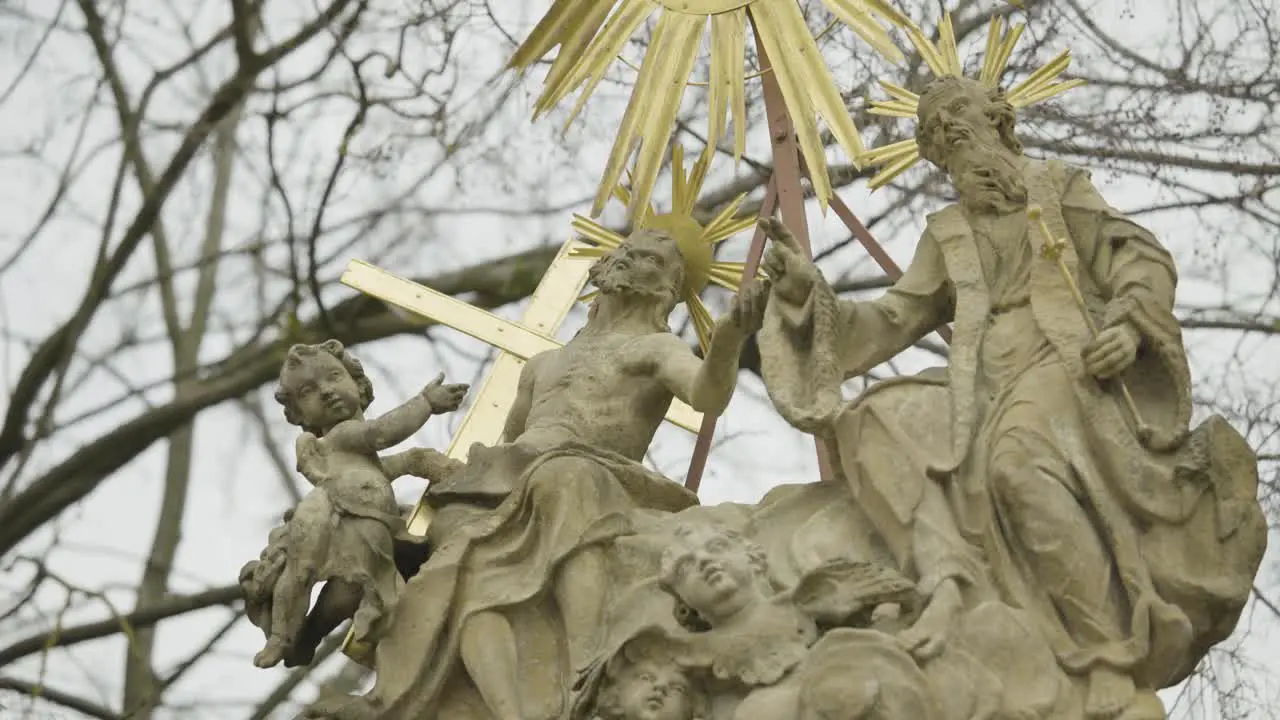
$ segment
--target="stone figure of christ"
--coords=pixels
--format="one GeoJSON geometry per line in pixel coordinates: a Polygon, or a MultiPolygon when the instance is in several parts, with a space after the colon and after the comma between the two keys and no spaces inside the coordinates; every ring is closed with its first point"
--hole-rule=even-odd
{"type": "MultiPolygon", "coordinates": [[[[515,401],[504,428],[504,439],[541,453],[569,442],[599,448],[640,463],[675,397],[701,412],[720,415],[730,400],[737,382],[738,359],[745,339],[759,328],[768,288],[751,284],[716,328],[705,360],[698,360],[685,341],[669,331],[668,318],[678,301],[683,279],[683,262],[676,242],[665,233],[641,230],[593,268],[589,277],[600,292],[584,328],[564,347],[531,358],[523,369],[515,401]]],[[[504,708],[499,720],[516,720],[518,713],[507,716],[504,709],[517,707],[516,699],[504,697],[508,686],[499,679],[517,673],[515,640],[500,613],[488,612],[474,615],[463,628],[462,657],[491,709],[504,708]]],[[[551,585],[557,604],[566,618],[602,618],[606,593],[595,591],[606,583],[601,548],[591,548],[565,559],[551,585]]],[[[594,623],[565,624],[571,667],[586,663],[596,640],[594,623]]],[[[547,492],[557,491],[549,480],[547,492]]]]}
{"type": "Polygon", "coordinates": [[[561,348],[531,358],[522,371],[517,397],[506,423],[503,445],[473,448],[466,465],[430,487],[427,499],[439,509],[431,530],[440,536],[435,555],[405,587],[394,622],[377,649],[378,682],[366,697],[366,707],[382,719],[446,716],[457,684],[446,677],[448,668],[460,664],[489,714],[476,717],[512,720],[559,717],[574,670],[589,661],[610,595],[610,578],[602,548],[576,548],[587,525],[607,514],[639,507],[676,511],[697,503],[694,494],[640,464],[674,397],[703,413],[720,414],[735,390],[740,348],[761,323],[769,285],[758,281],[746,285],[714,328],[709,347],[701,360],[669,327],[667,318],[680,300],[685,265],[676,241],[665,232],[641,229],[592,267],[590,278],[599,291],[583,328],[561,348]],[[567,658],[553,645],[521,640],[523,617],[511,608],[550,601],[566,640],[567,658]],[[526,671],[531,662],[562,669],[561,681],[531,682],[526,671]]]}

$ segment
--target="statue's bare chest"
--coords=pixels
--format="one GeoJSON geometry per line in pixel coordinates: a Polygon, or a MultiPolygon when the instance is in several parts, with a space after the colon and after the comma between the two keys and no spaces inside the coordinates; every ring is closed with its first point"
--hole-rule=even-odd
{"type": "Polygon", "coordinates": [[[578,339],[558,350],[541,365],[538,380],[541,384],[554,386],[557,390],[571,390],[584,393],[609,392],[613,393],[625,391],[636,380],[635,376],[640,365],[642,348],[636,342],[614,338],[578,339]]]}

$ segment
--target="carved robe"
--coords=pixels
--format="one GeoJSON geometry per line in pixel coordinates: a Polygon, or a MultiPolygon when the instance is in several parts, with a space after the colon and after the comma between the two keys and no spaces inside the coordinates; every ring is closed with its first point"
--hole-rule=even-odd
{"type": "MultiPolygon", "coordinates": [[[[942,446],[908,448],[927,465],[931,482],[941,482],[966,539],[982,549],[1003,600],[1037,615],[1064,669],[1080,674],[1100,663],[1132,673],[1139,683],[1154,688],[1178,682],[1207,649],[1232,632],[1265,547],[1265,526],[1256,499],[1256,460],[1246,443],[1220,418],[1211,418],[1189,435],[1190,379],[1178,324],[1172,313],[1176,272],[1171,258],[1151,234],[1105,203],[1081,168],[1027,160],[1024,175],[1032,202],[1040,205],[1054,236],[1069,239],[1062,257],[1100,327],[1129,322],[1143,337],[1142,353],[1124,376],[1146,425],[1139,433],[1113,388],[1086,375],[1081,354],[1091,334],[1056,262],[1039,254],[1041,240],[1022,217],[970,217],[957,205],[933,215],[905,274],[881,299],[860,303],[840,300],[821,282],[801,306],[772,297],[761,338],[764,378],[776,407],[794,425],[827,437],[839,450],[845,467],[876,448],[858,448],[862,424],[845,422],[840,383],[888,360],[943,323],[954,320],[955,330],[946,377],[951,410],[898,418],[898,437],[937,436],[923,425],[944,425],[942,446]],[[1077,581],[1068,538],[1037,535],[1036,514],[1055,512],[1031,484],[1003,482],[1013,458],[1029,458],[1059,498],[1069,498],[1063,510],[1084,519],[1105,557],[1102,620],[1062,621],[1071,592],[1050,592],[1042,575],[1077,581]],[[1045,558],[1055,559],[1061,573],[1047,572],[1045,558]],[[1032,559],[1026,541],[1043,551],[1032,559]]],[[[937,393],[937,380],[921,379],[921,394],[937,393]]]]}
{"type": "MultiPolygon", "coordinates": [[[[510,622],[518,648],[523,710],[529,720],[550,720],[561,715],[576,668],[569,668],[562,635],[565,622],[591,622],[590,618],[563,618],[549,590],[559,565],[579,547],[588,524],[603,516],[643,506],[671,513],[697,504],[696,495],[676,483],[621,455],[574,442],[538,450],[507,442],[493,447],[473,446],[466,468],[435,491],[444,504],[429,530],[434,553],[401,592],[394,621],[378,646],[377,681],[370,694],[381,720],[488,720],[492,717],[460,660],[461,630],[469,618],[486,611],[499,612],[510,622]]],[[[340,700],[336,711],[323,706],[318,716],[344,718],[340,700]]],[[[610,588],[584,588],[584,592],[609,592],[610,588]]]]}

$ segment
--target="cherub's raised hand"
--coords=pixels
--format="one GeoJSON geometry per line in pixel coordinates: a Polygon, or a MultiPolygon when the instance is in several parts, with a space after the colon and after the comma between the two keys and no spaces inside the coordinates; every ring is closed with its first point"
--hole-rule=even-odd
{"type": "Polygon", "coordinates": [[[799,304],[806,300],[814,284],[821,280],[820,272],[810,259],[806,258],[798,241],[780,220],[769,218],[762,218],[759,223],[768,238],[773,241],[762,259],[762,267],[773,283],[773,293],[785,301],[799,304]]]}
{"type": "Polygon", "coordinates": [[[422,394],[430,405],[433,414],[437,414],[454,411],[460,406],[469,389],[469,384],[443,384],[445,374],[441,373],[422,390],[422,394]]]}

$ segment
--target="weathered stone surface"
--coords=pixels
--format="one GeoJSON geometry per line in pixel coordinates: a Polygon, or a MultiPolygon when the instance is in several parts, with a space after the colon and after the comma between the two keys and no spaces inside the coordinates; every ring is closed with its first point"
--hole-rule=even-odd
{"type": "Polygon", "coordinates": [[[952,178],[961,201],[932,215],[906,274],[880,299],[865,303],[839,299],[778,223],[768,224],[776,242],[764,263],[774,283],[760,343],[765,381],[776,407],[793,424],[826,437],[838,450],[841,476],[901,567],[915,567],[927,605],[907,643],[927,669],[931,650],[945,645],[958,594],[967,608],[985,594],[1019,610],[1047,641],[1064,673],[1081,689],[1084,714],[1094,719],[1163,717],[1154,692],[1185,677],[1211,644],[1224,638],[1235,625],[1265,548],[1265,526],[1256,498],[1256,458],[1239,434],[1217,417],[1191,429],[1190,375],[1173,307],[1176,272],[1170,255],[1151,234],[1104,201],[1081,168],[1024,157],[1013,130],[1013,111],[999,93],[968,79],[945,78],[932,83],[920,99],[918,137],[923,155],[952,178]],[[851,405],[843,402],[839,384],[884,362],[944,322],[955,322],[949,367],[875,388],[851,405]],[[969,550],[983,559],[975,573],[969,550]]]}
{"type": "Polygon", "coordinates": [[[524,369],[501,446],[473,448],[466,466],[430,488],[428,497],[438,511],[428,532],[433,554],[402,592],[390,628],[377,647],[378,682],[367,696],[313,709],[320,716],[524,720],[559,717],[565,710],[574,669],[590,662],[613,591],[638,571],[627,559],[582,540],[587,527],[606,515],[643,507],[671,513],[697,503],[695,495],[645,467],[640,463],[674,396],[703,412],[720,413],[736,386],[737,358],[745,339],[759,327],[764,311],[765,287],[741,294],[734,311],[716,325],[705,360],[698,358],[666,325],[683,283],[682,255],[672,237],[662,232],[642,229],[595,265],[590,277],[600,291],[585,326],[565,347],[533,357],[524,369]]]}
{"type": "Polygon", "coordinates": [[[352,618],[355,642],[372,643],[381,637],[403,581],[394,563],[394,540],[409,541],[389,483],[404,474],[420,474],[433,464],[433,451],[417,449],[382,458],[377,453],[406,440],[433,414],[454,411],[467,393],[467,385],[444,385],[440,376],[412,399],[375,420],[363,415],[373,398],[371,385],[359,362],[335,340],[315,345],[297,345],[291,348],[281,372],[276,396],[290,422],[304,428],[296,443],[297,469],[314,487],[273,532],[259,560],[248,563],[239,574],[249,617],[267,635],[267,644],[254,660],[259,667],[270,667],[283,660],[290,666],[310,663],[319,642],[341,622],[352,618]],[[314,609],[308,614],[312,587],[325,581],[314,609]]]}
{"type": "MultiPolygon", "coordinates": [[[[764,261],[770,279],[747,284],[700,361],[666,326],[682,282],[682,257],[669,236],[640,230],[591,271],[600,292],[585,328],[565,346],[528,362],[502,445],[474,448],[466,464],[443,467],[433,455],[414,461],[432,480],[431,557],[402,589],[373,592],[378,678],[370,693],[311,708],[315,717],[465,720],[1080,720],[1153,720],[1164,716],[1156,691],[1185,677],[1211,645],[1232,632],[1263,554],[1266,531],[1256,497],[1256,457],[1240,435],[1218,416],[1191,428],[1190,376],[1173,307],[1176,270],[1156,238],[1106,203],[1081,168],[1023,157],[1005,98],[975,81],[944,77],[920,96],[918,133],[922,154],[952,178],[961,201],[931,216],[909,269],[882,298],[864,303],[840,299],[778,221],[763,221],[774,243],[764,261]],[[765,384],[776,409],[791,425],[824,438],[836,467],[831,481],[777,486],[757,504],[697,505],[693,495],[640,463],[673,396],[714,414],[729,403],[743,339],[758,329],[765,384]],[[950,365],[878,384],[849,402],[840,383],[874,368],[948,321],[955,324],[950,365]]],[[[356,498],[321,514],[347,524],[368,517],[349,556],[370,578],[393,577],[389,548],[395,524],[384,477],[318,418],[324,414],[286,393],[286,408],[308,432],[299,443],[300,469],[331,497],[356,498]],[[347,495],[343,481],[377,494],[347,495]]],[[[301,506],[242,575],[251,615],[271,636],[294,617],[274,614],[291,567],[301,506]]],[[[282,372],[282,387],[301,388],[302,358],[282,372]]]]}

